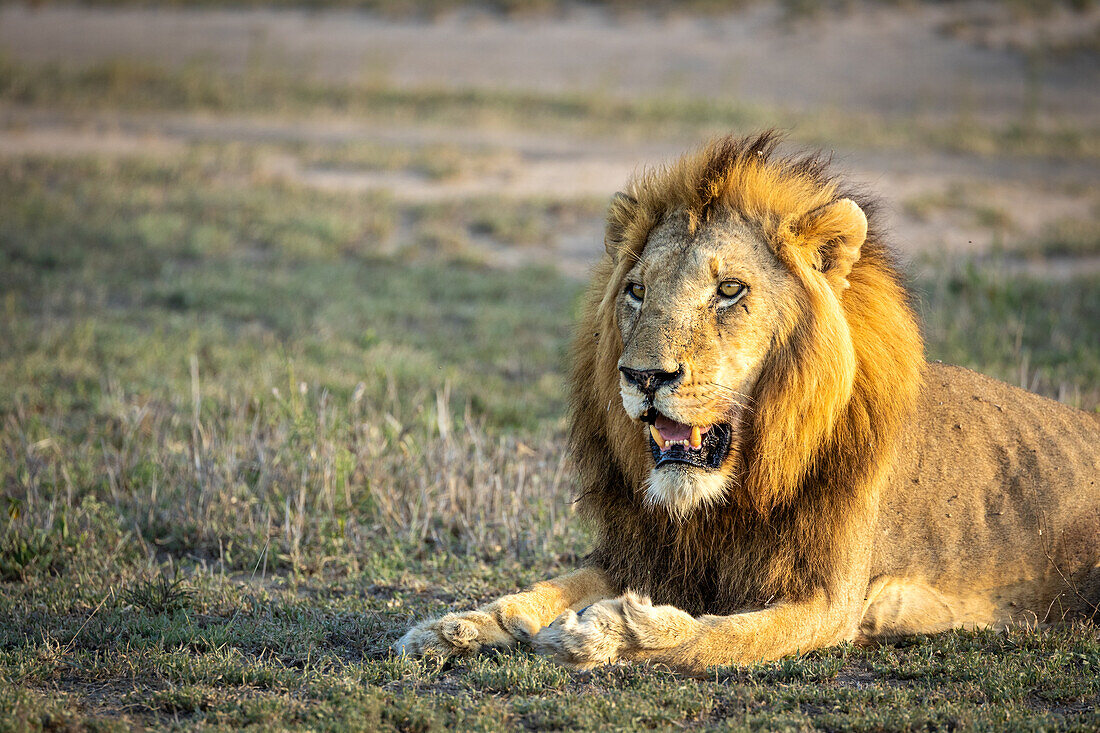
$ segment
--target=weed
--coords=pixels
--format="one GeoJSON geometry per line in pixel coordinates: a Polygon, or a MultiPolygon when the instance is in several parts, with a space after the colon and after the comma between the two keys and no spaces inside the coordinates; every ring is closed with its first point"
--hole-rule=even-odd
{"type": "Polygon", "coordinates": [[[189,607],[194,595],[194,590],[188,586],[186,580],[175,575],[171,577],[161,575],[153,579],[144,578],[136,579],[123,594],[124,599],[131,604],[153,614],[168,614],[189,607]]]}
{"type": "Polygon", "coordinates": [[[49,533],[37,528],[26,532],[9,531],[0,542],[0,581],[5,582],[25,579],[28,573],[36,571],[47,571],[53,566],[56,555],[56,549],[53,539],[49,533]]]}

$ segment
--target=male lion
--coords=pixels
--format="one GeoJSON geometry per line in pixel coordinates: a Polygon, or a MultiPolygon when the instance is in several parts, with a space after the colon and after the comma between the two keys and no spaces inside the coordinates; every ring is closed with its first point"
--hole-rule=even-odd
{"type": "Polygon", "coordinates": [[[597,544],[580,569],[474,610],[420,623],[395,644],[399,653],[451,655],[526,642],[563,663],[584,667],[620,660],[650,660],[693,672],[715,665],[768,660],[846,641],[1094,616],[1100,604],[1100,425],[1094,417],[958,367],[925,363],[917,324],[884,243],[873,201],[845,188],[820,157],[778,157],[774,133],[720,140],[664,169],[643,172],[610,205],[603,261],[596,268],[573,349],[571,444],[582,484],[578,505],[596,526],[597,544]]]}

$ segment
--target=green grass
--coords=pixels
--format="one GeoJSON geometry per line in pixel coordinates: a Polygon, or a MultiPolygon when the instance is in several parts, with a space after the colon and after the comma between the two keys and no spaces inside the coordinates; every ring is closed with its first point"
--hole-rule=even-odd
{"type": "Polygon", "coordinates": [[[64,384],[60,399],[99,399],[106,386],[95,367],[109,353],[116,379],[133,388],[189,393],[192,354],[206,395],[222,398],[231,384],[269,397],[273,387],[287,392],[290,376],[345,398],[363,381],[370,405],[379,407],[393,394],[393,410],[404,415],[425,401],[419,390],[451,385],[458,410],[470,402],[475,419],[487,415],[496,425],[531,425],[556,415],[560,388],[540,377],[560,365],[573,295],[552,272],[532,269],[506,275],[489,272],[476,258],[409,245],[388,256],[380,253],[393,233],[400,212],[382,196],[320,194],[267,179],[223,149],[171,163],[135,160],[58,162],[26,158],[0,170],[0,240],[3,244],[0,286],[5,294],[4,330],[12,351],[1,372],[0,406],[20,401],[32,410],[43,392],[31,385],[64,384]]]}
{"type": "MultiPolygon", "coordinates": [[[[1100,635],[1095,626],[1002,634],[955,633],[869,649],[844,648],[693,680],[641,665],[573,673],[523,651],[444,664],[393,659],[386,646],[416,618],[475,605],[575,565],[588,543],[569,506],[573,480],[563,461],[564,357],[581,284],[547,268],[499,269],[474,240],[530,252],[569,221],[600,216],[594,202],[477,200],[466,205],[403,205],[385,196],[318,192],[265,173],[261,146],[194,145],[173,156],[100,158],[8,158],[0,168],[0,631],[0,730],[202,726],[337,730],[666,729],[763,730],[1096,729],[1100,694],[1100,635]]],[[[1095,274],[1048,282],[997,262],[939,262],[926,265],[914,286],[932,357],[963,363],[1090,409],[1100,404],[1100,305],[1095,274]]],[[[368,150],[356,164],[411,171],[424,162],[410,152],[383,159],[368,150]]],[[[339,150],[307,153],[339,161],[339,150]]]]}

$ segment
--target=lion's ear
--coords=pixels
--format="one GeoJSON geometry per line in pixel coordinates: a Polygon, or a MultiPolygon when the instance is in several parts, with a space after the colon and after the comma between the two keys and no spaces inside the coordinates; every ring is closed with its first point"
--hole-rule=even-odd
{"type": "Polygon", "coordinates": [[[617,192],[612,198],[608,211],[604,242],[606,251],[613,259],[617,259],[624,237],[627,226],[633,219],[638,201],[635,198],[623,192],[617,192]]]}
{"type": "Polygon", "coordinates": [[[855,262],[859,259],[861,248],[866,239],[868,224],[866,216],[860,207],[851,199],[845,198],[822,207],[807,215],[799,227],[799,233],[805,241],[814,243],[817,248],[814,259],[817,266],[837,288],[846,289],[849,285],[847,278],[855,262]]]}

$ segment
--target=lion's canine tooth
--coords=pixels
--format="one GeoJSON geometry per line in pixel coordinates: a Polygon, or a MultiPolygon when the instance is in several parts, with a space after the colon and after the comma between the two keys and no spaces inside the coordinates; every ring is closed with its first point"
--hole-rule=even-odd
{"type": "Polygon", "coordinates": [[[696,426],[692,426],[690,436],[690,446],[694,449],[699,449],[701,446],[701,434],[699,428],[696,426]]]}
{"type": "Polygon", "coordinates": [[[651,435],[655,442],[661,450],[666,450],[667,444],[662,438],[660,433],[655,426],[651,424],[649,427],[651,435]]]}

